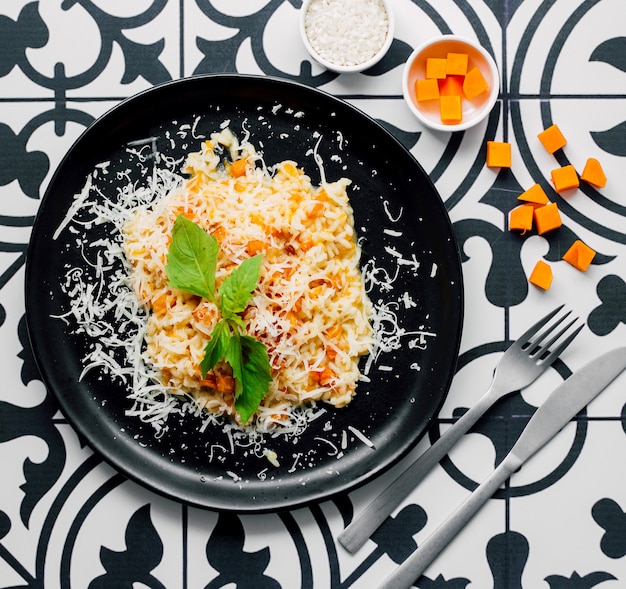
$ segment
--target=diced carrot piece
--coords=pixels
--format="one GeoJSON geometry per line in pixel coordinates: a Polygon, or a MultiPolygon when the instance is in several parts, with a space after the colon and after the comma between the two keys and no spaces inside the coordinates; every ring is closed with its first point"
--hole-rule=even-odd
{"type": "Polygon", "coordinates": [[[488,141],[487,146],[486,165],[489,167],[511,168],[511,144],[507,142],[488,141]]]}
{"type": "Polygon", "coordinates": [[[521,230],[522,234],[532,230],[534,214],[534,206],[529,204],[525,204],[517,207],[510,211],[509,222],[509,230],[521,230]]]}
{"type": "Polygon", "coordinates": [[[438,79],[442,79],[446,77],[446,72],[447,60],[444,58],[440,58],[432,57],[426,59],[426,78],[438,79]]]}
{"type": "Polygon", "coordinates": [[[537,135],[540,141],[549,153],[553,153],[562,148],[566,145],[566,140],[559,128],[555,123],[537,135]]]}
{"type": "Polygon", "coordinates": [[[579,181],[578,176],[573,165],[570,164],[553,170],[551,172],[551,177],[556,191],[559,193],[569,189],[576,188],[579,186],[579,181]]]}
{"type": "Polygon", "coordinates": [[[223,374],[219,372],[215,372],[215,377],[216,381],[215,388],[218,392],[226,393],[230,393],[234,392],[235,388],[235,381],[232,376],[223,374]]]}
{"type": "Polygon", "coordinates": [[[432,78],[427,79],[417,80],[415,84],[416,98],[418,102],[438,99],[440,95],[438,81],[432,78]]]}
{"type": "Polygon", "coordinates": [[[214,228],[211,232],[214,238],[215,237],[219,244],[220,243],[225,239],[227,233],[225,228],[221,225],[214,228]]]}
{"type": "Polygon", "coordinates": [[[482,73],[478,67],[474,66],[469,70],[465,76],[463,84],[463,91],[466,98],[470,100],[480,95],[489,89],[489,86],[482,73]]]}
{"type": "Polygon", "coordinates": [[[448,52],[446,60],[446,75],[459,75],[463,76],[467,73],[468,63],[468,54],[464,53],[448,52]]]}
{"type": "Polygon", "coordinates": [[[240,159],[232,162],[230,169],[230,172],[233,177],[240,177],[245,175],[246,171],[247,163],[246,159],[240,159]]]}
{"type": "Polygon", "coordinates": [[[547,195],[541,186],[537,183],[518,196],[518,200],[535,204],[540,205],[545,205],[549,203],[549,199],[547,195]]]}
{"type": "Polygon", "coordinates": [[[596,253],[595,251],[580,240],[576,240],[563,256],[562,259],[569,263],[577,269],[582,272],[586,271],[589,267],[596,253]]]}
{"type": "Polygon", "coordinates": [[[192,194],[198,192],[203,183],[207,176],[202,172],[198,172],[193,175],[185,184],[186,189],[192,194]]]}
{"type": "Polygon", "coordinates": [[[325,208],[323,202],[314,202],[313,206],[305,213],[307,217],[312,219],[321,216],[323,213],[325,208]]]}
{"type": "Polygon", "coordinates": [[[168,296],[164,293],[157,297],[152,303],[152,309],[155,314],[159,315],[163,315],[166,313],[167,309],[168,296]]]}
{"type": "Polygon", "coordinates": [[[439,80],[439,91],[441,96],[462,96],[463,92],[463,76],[457,75],[448,75],[443,80],[439,80]]]}
{"type": "Polygon", "coordinates": [[[281,169],[286,175],[293,177],[297,177],[302,175],[302,171],[296,167],[293,163],[287,161],[282,164],[281,169]]]}
{"type": "Polygon", "coordinates": [[[441,121],[446,124],[456,124],[462,122],[462,116],[461,95],[454,95],[452,96],[440,96],[440,113],[441,121]]]}
{"type": "Polygon", "coordinates": [[[266,250],[268,246],[264,241],[260,240],[250,240],[246,245],[246,253],[251,256],[253,256],[266,250]]]}
{"type": "Polygon", "coordinates": [[[562,224],[562,222],[558,208],[556,203],[551,203],[544,206],[536,207],[534,211],[534,219],[537,232],[540,235],[552,230],[559,228],[562,224]]]}
{"type": "Polygon", "coordinates": [[[324,386],[329,384],[335,376],[335,374],[330,367],[324,367],[321,369],[316,369],[309,372],[309,374],[314,381],[319,383],[324,386]]]}
{"type": "Polygon", "coordinates": [[[580,177],[584,181],[597,187],[601,188],[606,185],[607,179],[603,169],[599,161],[595,158],[590,157],[587,160],[580,177]]]}
{"type": "Polygon", "coordinates": [[[216,379],[215,374],[211,371],[206,374],[205,378],[201,379],[199,382],[200,386],[207,387],[214,389],[215,389],[216,385],[216,379]]]}
{"type": "Polygon", "coordinates": [[[548,290],[551,285],[553,277],[552,270],[549,264],[542,260],[538,260],[535,266],[529,277],[529,282],[544,290],[548,290]]]}

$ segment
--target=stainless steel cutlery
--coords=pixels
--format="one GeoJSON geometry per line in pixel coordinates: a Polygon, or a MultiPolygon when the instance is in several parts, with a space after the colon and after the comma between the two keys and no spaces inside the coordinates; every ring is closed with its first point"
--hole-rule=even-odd
{"type": "Polygon", "coordinates": [[[501,485],[529,458],[556,434],[580,411],[626,368],[626,347],[621,347],[604,354],[577,371],[553,391],[547,399],[536,411],[512,449],[492,473],[425,541],[420,544],[415,552],[410,556],[380,585],[380,589],[398,589],[409,588],[426,568],[501,485]]]}
{"type": "Polygon", "coordinates": [[[377,497],[340,533],[337,539],[349,552],[355,553],[401,502],[493,404],[503,397],[528,386],[540,376],[560,355],[582,329],[583,325],[573,328],[576,319],[565,320],[570,316],[569,311],[556,318],[564,307],[560,306],[535,323],[508,348],[498,363],[491,386],[475,405],[470,409],[377,497]]]}

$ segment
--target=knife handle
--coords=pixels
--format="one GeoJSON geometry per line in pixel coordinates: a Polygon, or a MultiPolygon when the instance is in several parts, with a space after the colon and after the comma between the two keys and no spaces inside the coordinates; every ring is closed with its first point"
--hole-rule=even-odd
{"type": "Polygon", "coordinates": [[[493,403],[498,393],[492,384],[485,394],[457,421],[440,436],[438,440],[431,446],[410,465],[363,510],[337,537],[340,544],[349,552],[354,553],[359,550],[376,530],[403,500],[448,453],[451,449],[478,420],[493,403]]]}
{"type": "Polygon", "coordinates": [[[511,475],[519,465],[515,459],[509,455],[471,494],[424,542],[418,546],[417,550],[411,555],[380,585],[378,589],[409,589],[433,560],[452,540],[481,507],[511,475]]]}

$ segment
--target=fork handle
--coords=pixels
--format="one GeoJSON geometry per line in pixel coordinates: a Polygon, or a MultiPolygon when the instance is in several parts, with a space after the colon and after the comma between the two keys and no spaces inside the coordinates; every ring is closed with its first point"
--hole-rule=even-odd
{"type": "Polygon", "coordinates": [[[416,551],[412,554],[390,575],[383,582],[378,589],[409,589],[434,559],[453,539],[482,506],[511,475],[520,464],[515,458],[508,457],[480,484],[456,510],[419,545],[416,551]]]}
{"type": "Polygon", "coordinates": [[[402,501],[425,477],[435,465],[439,463],[448,452],[491,406],[499,396],[493,382],[486,393],[464,415],[442,434],[440,438],[421,455],[368,505],[361,514],[357,517],[338,535],[337,539],[344,548],[352,553],[361,548],[372,534],[394,510],[402,501]]]}

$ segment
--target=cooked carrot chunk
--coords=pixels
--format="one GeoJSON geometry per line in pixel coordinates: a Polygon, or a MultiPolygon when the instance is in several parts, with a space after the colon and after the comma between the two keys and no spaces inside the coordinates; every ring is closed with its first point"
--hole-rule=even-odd
{"type": "Polygon", "coordinates": [[[558,208],[556,203],[551,203],[544,206],[536,207],[534,211],[534,219],[536,228],[539,235],[541,235],[549,231],[559,228],[562,224],[562,222],[558,208]]]}
{"type": "Polygon", "coordinates": [[[545,205],[549,203],[549,199],[547,195],[541,186],[537,183],[518,196],[518,200],[519,200],[539,205],[545,205]]]}
{"type": "Polygon", "coordinates": [[[596,253],[595,251],[580,240],[576,240],[563,256],[562,259],[566,261],[582,272],[586,271],[589,267],[596,253]]]}
{"type": "Polygon", "coordinates": [[[251,256],[264,252],[268,246],[264,241],[255,239],[250,241],[246,245],[246,253],[251,256]]]}
{"type": "Polygon", "coordinates": [[[549,153],[553,153],[562,148],[566,145],[566,140],[559,128],[555,123],[537,135],[540,141],[549,153]]]}
{"type": "Polygon", "coordinates": [[[441,121],[446,124],[456,124],[462,122],[462,116],[461,95],[453,95],[451,96],[440,96],[440,113],[441,121]]]}
{"type": "Polygon", "coordinates": [[[236,178],[239,177],[244,176],[246,173],[247,162],[246,159],[240,159],[232,162],[230,169],[231,175],[236,178]]]}
{"type": "Polygon", "coordinates": [[[529,204],[525,204],[517,207],[510,211],[509,222],[509,230],[518,230],[522,231],[522,234],[532,230],[534,214],[534,206],[529,204]]]}
{"type": "Polygon", "coordinates": [[[438,79],[442,79],[446,77],[446,72],[447,60],[444,58],[440,58],[432,57],[426,59],[426,78],[438,79]]]}
{"type": "Polygon", "coordinates": [[[553,277],[552,270],[549,264],[548,264],[542,260],[538,260],[535,266],[529,277],[529,282],[544,290],[548,290],[551,285],[553,277]]]}
{"type": "Polygon", "coordinates": [[[595,158],[590,157],[587,160],[580,177],[584,181],[597,187],[601,188],[606,185],[607,179],[603,169],[599,161],[595,158]]]}
{"type": "Polygon", "coordinates": [[[438,81],[433,78],[426,78],[428,79],[417,80],[415,84],[416,98],[418,102],[421,102],[431,100],[438,99],[440,95],[438,81]]]}
{"type": "Polygon", "coordinates": [[[449,52],[447,55],[446,64],[446,75],[459,75],[463,76],[467,73],[468,61],[469,55],[464,53],[449,52]]]}
{"type": "Polygon", "coordinates": [[[474,66],[466,73],[463,83],[463,90],[465,97],[469,100],[471,100],[489,89],[489,86],[482,73],[478,67],[474,66]]]}
{"type": "Polygon", "coordinates": [[[486,165],[489,167],[511,168],[511,143],[506,142],[487,141],[487,148],[486,165]]]}
{"type": "Polygon", "coordinates": [[[576,188],[579,186],[579,181],[578,176],[573,165],[570,164],[551,171],[551,177],[556,191],[559,193],[569,189],[576,188]]]}

